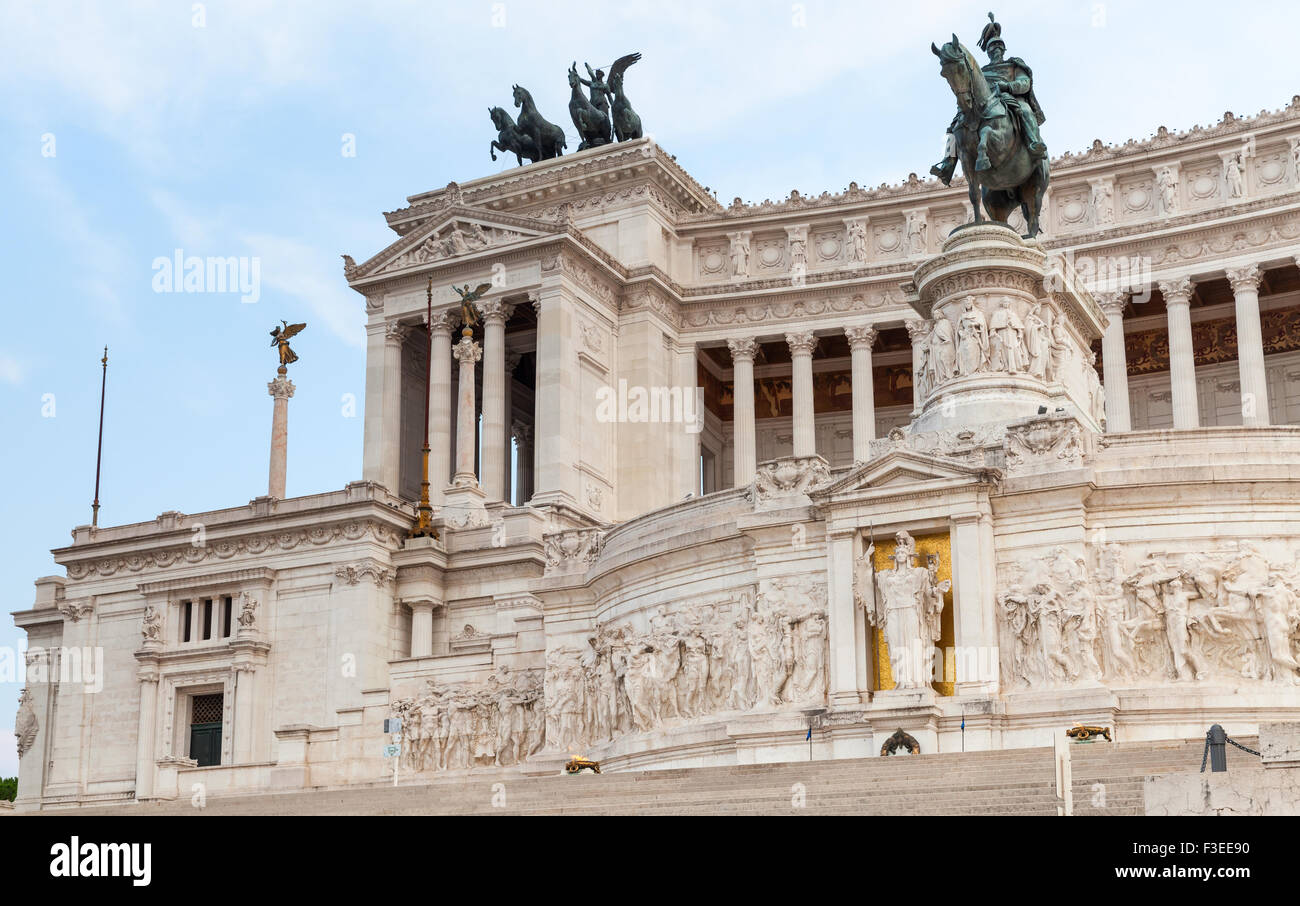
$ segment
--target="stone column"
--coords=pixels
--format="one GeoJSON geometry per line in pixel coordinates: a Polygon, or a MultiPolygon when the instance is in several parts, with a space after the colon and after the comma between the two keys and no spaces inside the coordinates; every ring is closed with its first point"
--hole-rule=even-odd
{"type": "Polygon", "coordinates": [[[459,363],[459,390],[455,471],[452,484],[457,487],[479,487],[474,469],[477,432],[476,428],[475,383],[475,366],[482,357],[482,349],[471,337],[463,335],[453,350],[453,355],[459,363]]]}
{"type": "Polygon", "coordinates": [[[279,374],[274,380],[268,383],[268,393],[274,399],[269,466],[268,495],[274,498],[284,499],[286,491],[287,461],[287,402],[294,395],[295,387],[285,374],[279,374]]]}
{"type": "Polygon", "coordinates": [[[451,338],[457,319],[456,310],[451,309],[433,314],[429,363],[430,370],[429,379],[430,385],[428,423],[429,427],[428,440],[430,451],[430,502],[434,507],[442,505],[444,489],[450,480],[452,455],[451,448],[452,401],[451,386],[452,353],[451,338]]]}
{"type": "Polygon", "coordinates": [[[388,322],[385,334],[382,414],[381,483],[395,495],[399,490],[400,454],[402,345],[408,333],[408,328],[396,322],[388,322]]]}
{"type": "Polygon", "coordinates": [[[514,373],[522,354],[515,352],[507,352],[505,356],[503,446],[504,451],[503,474],[503,499],[510,504],[514,498],[514,489],[512,456],[514,449],[513,395],[514,373]]]}
{"type": "Polygon", "coordinates": [[[154,784],[156,719],[159,678],[156,655],[141,652],[136,655],[140,662],[138,673],[140,696],[137,730],[137,754],[135,788],[136,801],[152,798],[154,784]]]}
{"type": "Polygon", "coordinates": [[[433,652],[433,616],[434,602],[426,600],[410,602],[412,613],[412,623],[410,645],[410,656],[414,658],[431,656],[433,652]]]}
{"type": "Polygon", "coordinates": [[[534,416],[535,455],[534,466],[534,505],[577,505],[580,498],[578,463],[580,452],[579,432],[574,430],[583,406],[590,403],[579,399],[580,375],[573,337],[576,332],[574,304],[563,286],[543,288],[535,305],[538,311],[534,416]]]}
{"type": "Polygon", "coordinates": [[[481,485],[488,499],[492,501],[505,500],[504,473],[506,454],[503,443],[506,436],[505,387],[506,378],[505,359],[505,324],[513,307],[498,300],[479,302],[484,322],[482,426],[481,485]]]}
{"type": "Polygon", "coordinates": [[[877,330],[869,326],[845,327],[845,335],[849,342],[851,351],[853,462],[866,462],[870,457],[870,441],[875,438],[874,392],[872,362],[872,347],[877,337],[877,330]]]}
{"type": "Polygon", "coordinates": [[[1119,291],[1100,298],[1101,307],[1108,319],[1103,338],[1103,362],[1105,401],[1107,420],[1107,431],[1111,433],[1131,431],[1131,420],[1127,373],[1126,349],[1123,322],[1123,312],[1129,300],[1129,292],[1119,291]]]}
{"type": "Polygon", "coordinates": [[[912,377],[914,393],[914,414],[920,412],[924,403],[922,365],[921,351],[924,343],[928,341],[931,322],[923,319],[910,319],[904,322],[911,342],[913,354],[912,377]]]}
{"type": "Polygon", "coordinates": [[[818,339],[810,330],[785,334],[792,360],[793,454],[796,458],[816,455],[815,420],[813,390],[812,355],[818,339]]]}
{"type": "Polygon", "coordinates": [[[1242,415],[1242,424],[1246,426],[1264,426],[1270,423],[1267,385],[1259,308],[1258,289],[1263,274],[1255,263],[1241,268],[1227,270],[1226,275],[1234,291],[1238,358],[1242,415]]]}
{"type": "Polygon", "coordinates": [[[995,693],[997,689],[997,643],[994,591],[986,582],[989,573],[984,567],[993,560],[991,547],[987,543],[991,535],[991,522],[978,511],[951,516],[950,540],[954,599],[954,641],[956,648],[955,667],[958,674],[953,678],[958,694],[981,691],[995,693]]]}
{"type": "Polygon", "coordinates": [[[1199,424],[1194,352],[1190,315],[1190,300],[1194,287],[1193,281],[1186,276],[1158,283],[1166,304],[1170,354],[1170,371],[1174,429],[1197,428],[1199,424]]]}
{"type": "Polygon", "coordinates": [[[363,480],[382,483],[383,455],[383,399],[385,383],[384,369],[385,357],[385,324],[381,322],[367,324],[364,409],[363,416],[363,480]]]}
{"type": "Polygon", "coordinates": [[[727,340],[733,363],[733,487],[747,486],[753,480],[756,468],[756,452],[753,360],[758,348],[757,341],[751,337],[727,340]]]}
{"type": "Polygon", "coordinates": [[[531,427],[520,423],[515,423],[513,432],[518,448],[518,472],[517,476],[518,490],[518,498],[522,506],[530,499],[533,489],[533,433],[531,427]]]}
{"type": "Polygon", "coordinates": [[[850,534],[829,539],[827,560],[828,582],[829,691],[830,704],[834,707],[848,706],[860,703],[857,668],[858,656],[858,642],[853,583],[854,561],[854,541],[850,534]]]}

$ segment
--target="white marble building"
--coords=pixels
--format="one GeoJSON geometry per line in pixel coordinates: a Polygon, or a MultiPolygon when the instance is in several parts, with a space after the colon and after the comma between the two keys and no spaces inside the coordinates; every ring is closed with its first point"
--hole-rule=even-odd
{"type": "Polygon", "coordinates": [[[1113,726],[1119,740],[1200,736],[1212,721],[1241,736],[1300,710],[1300,97],[1283,110],[1056,158],[1040,241],[995,226],[951,231],[971,218],[964,186],[924,181],[725,207],[649,139],[610,145],[416,195],[386,217],[397,240],[361,264],[344,259],[368,334],[362,477],[337,491],[111,527],[79,526],[55,558],[67,574],[38,579],[35,604],[13,616],[29,635],[31,675],[19,718],[20,809],[110,801],[373,782],[393,775],[382,720],[403,718],[401,773],[554,771],[570,753],[599,758],[607,771],[808,758],[844,757],[874,753],[900,728],[929,752],[1046,744],[1053,730],[1080,720],[1113,726]],[[426,368],[436,539],[407,539],[418,498],[426,368]],[[491,283],[473,339],[461,339],[454,285],[491,283]],[[103,689],[89,690],[61,667],[84,651],[104,652],[103,689]],[[431,333],[422,324],[430,278],[437,307],[431,333]]]}

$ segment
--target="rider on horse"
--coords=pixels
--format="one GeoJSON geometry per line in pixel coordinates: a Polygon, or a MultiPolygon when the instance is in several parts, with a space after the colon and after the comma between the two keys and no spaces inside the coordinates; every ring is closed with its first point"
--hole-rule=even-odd
{"type": "MultiPolygon", "coordinates": [[[[1046,148],[1038,128],[1045,120],[1045,116],[1034,94],[1032,72],[1020,57],[1004,58],[1006,47],[1001,35],[1001,27],[989,13],[990,23],[986,25],[977,45],[989,55],[990,62],[981,69],[985,77],[998,91],[1003,104],[1019,124],[1031,157],[1041,159],[1046,158],[1046,148]]],[[[944,160],[930,168],[931,173],[940,178],[945,185],[949,185],[958,162],[955,132],[962,122],[963,116],[959,109],[947,131],[944,160]]],[[[989,169],[990,165],[982,147],[976,165],[977,170],[989,169]]]]}

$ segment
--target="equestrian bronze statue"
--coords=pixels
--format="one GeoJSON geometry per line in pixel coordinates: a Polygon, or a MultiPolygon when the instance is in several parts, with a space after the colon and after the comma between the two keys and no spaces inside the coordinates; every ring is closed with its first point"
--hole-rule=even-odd
{"type": "Polygon", "coordinates": [[[1004,59],[1005,47],[1000,28],[990,13],[990,24],[984,28],[979,44],[990,55],[990,63],[982,68],[955,35],[941,48],[932,44],[932,52],[940,59],[942,76],[947,80],[958,102],[958,113],[949,127],[944,160],[932,167],[930,172],[949,185],[958,159],[962,163],[976,224],[984,221],[982,210],[994,221],[1004,223],[1017,206],[1022,210],[1030,239],[1040,233],[1040,214],[1050,175],[1047,151],[1037,127],[1046,120],[1033,92],[1032,70],[1019,58],[1004,59]]]}

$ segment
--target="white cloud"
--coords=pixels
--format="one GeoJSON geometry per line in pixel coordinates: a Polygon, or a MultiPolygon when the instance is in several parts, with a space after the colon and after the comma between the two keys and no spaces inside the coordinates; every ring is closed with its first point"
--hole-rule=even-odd
{"type": "Polygon", "coordinates": [[[364,334],[360,328],[362,321],[362,298],[345,284],[342,277],[342,262],[337,252],[323,250],[293,238],[266,234],[244,234],[238,237],[247,247],[250,254],[261,258],[260,271],[263,285],[260,304],[279,304],[274,294],[268,288],[295,299],[318,318],[345,343],[359,347],[364,345],[364,334]]]}
{"type": "Polygon", "coordinates": [[[24,376],[24,371],[20,363],[14,358],[7,354],[0,353],[0,381],[13,384],[20,384],[24,376]]]}

